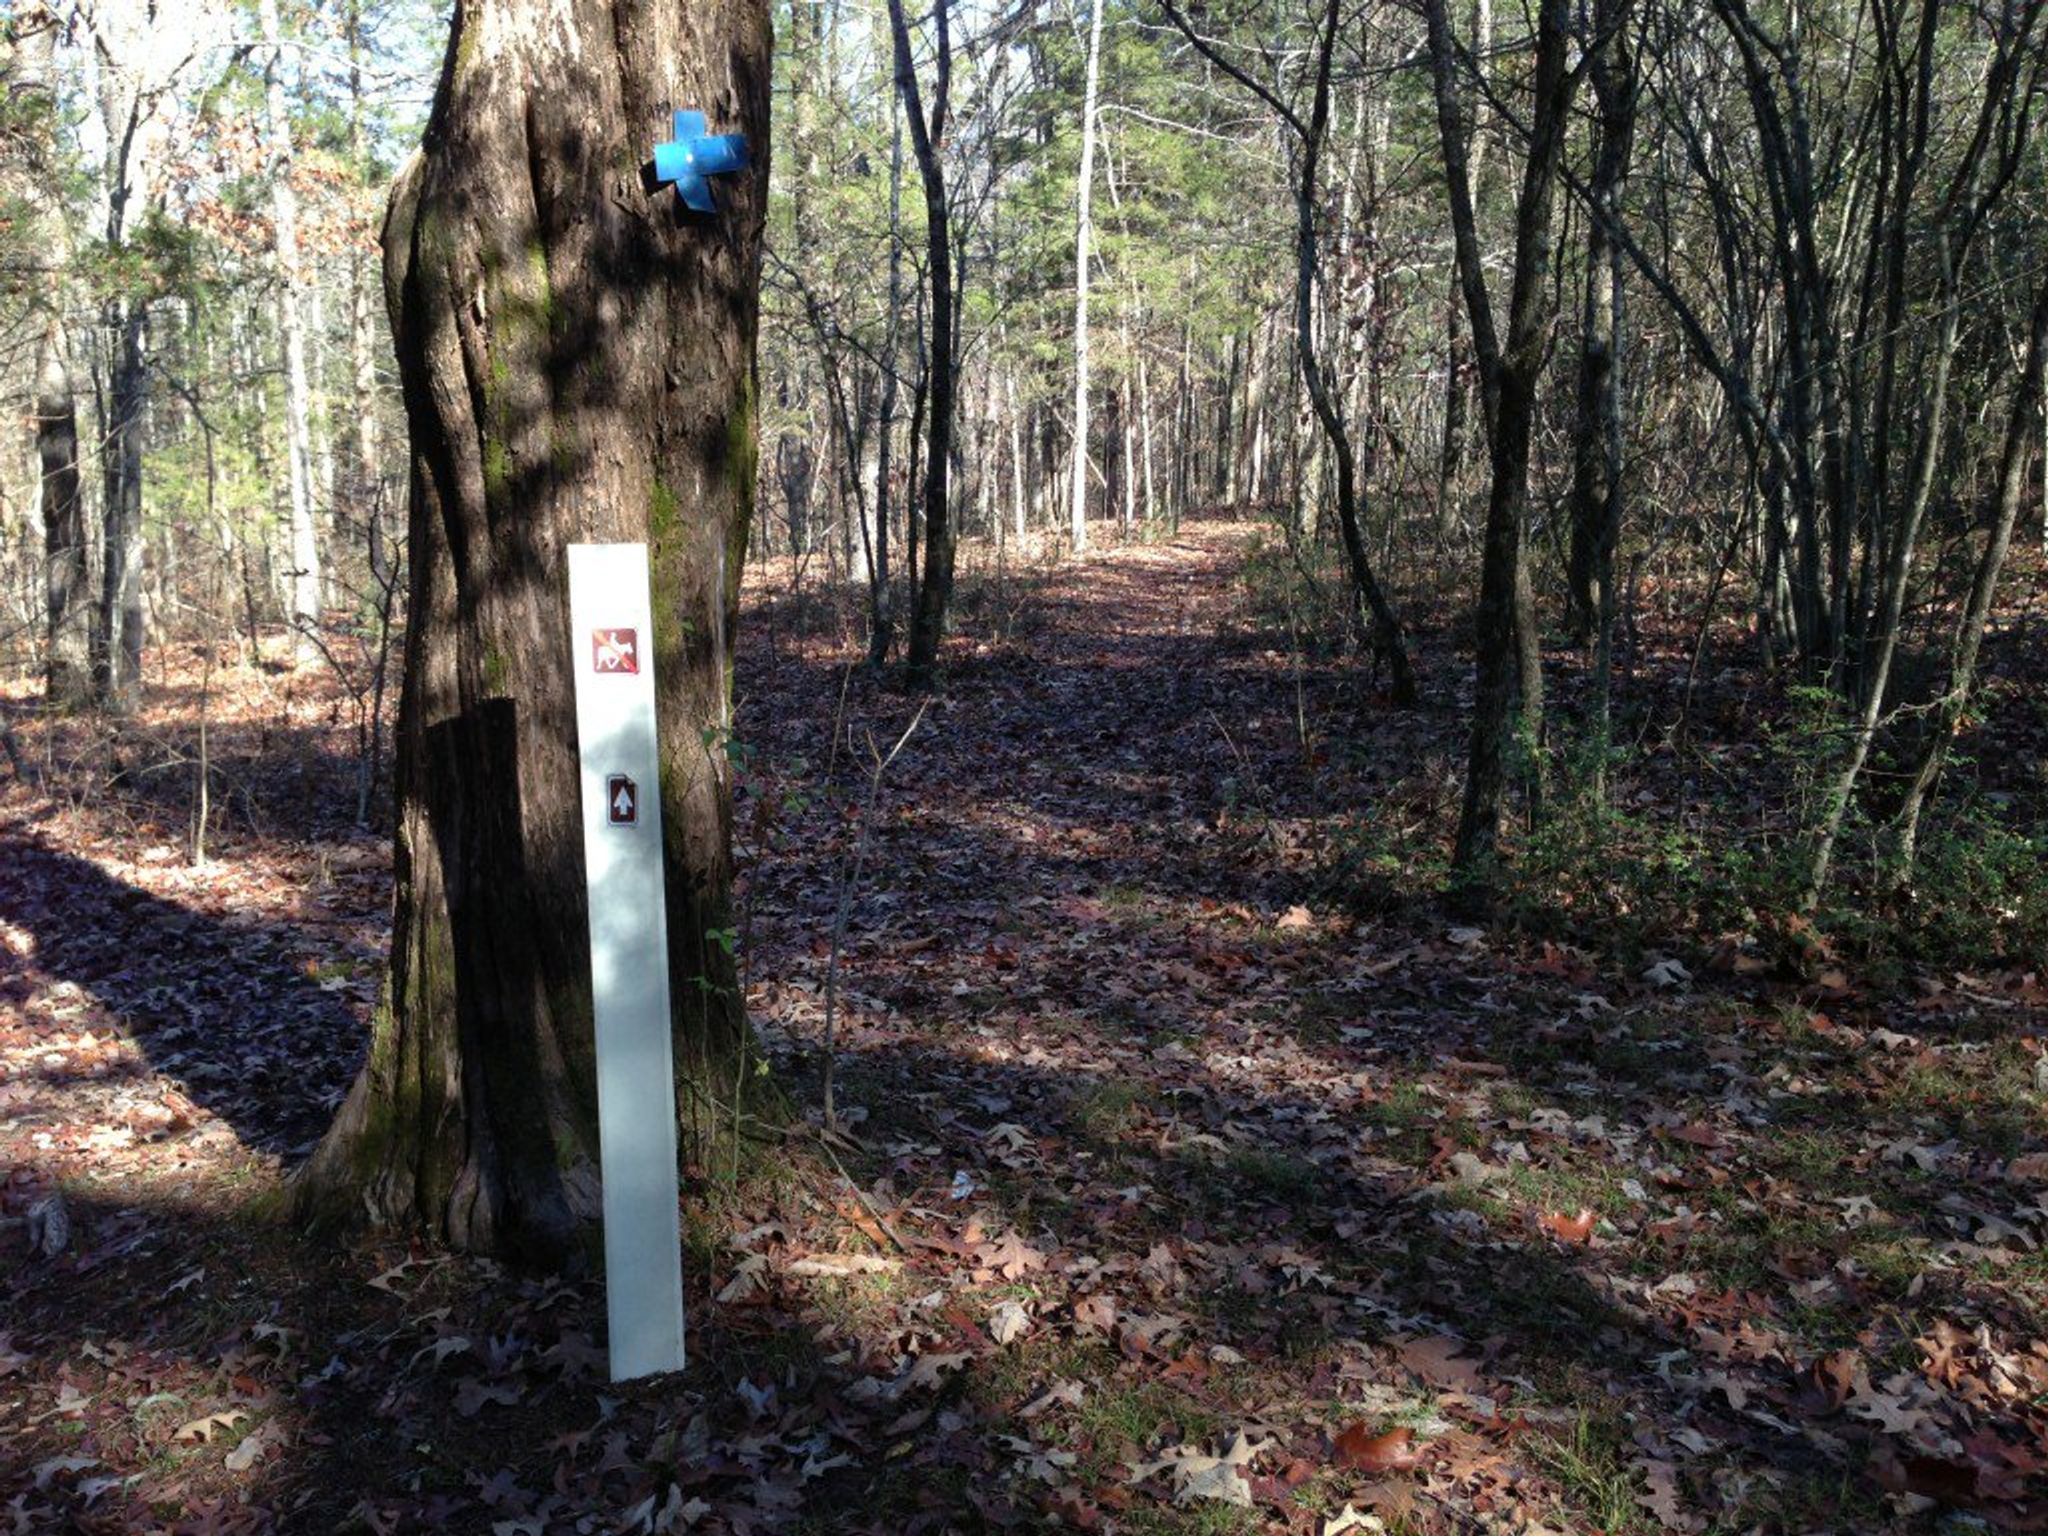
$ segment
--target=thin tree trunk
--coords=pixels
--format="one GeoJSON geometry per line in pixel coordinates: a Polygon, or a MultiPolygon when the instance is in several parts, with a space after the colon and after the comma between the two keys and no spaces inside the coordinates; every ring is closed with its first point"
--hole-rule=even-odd
{"type": "Polygon", "coordinates": [[[102,459],[104,540],[102,585],[93,637],[93,667],[96,692],[104,706],[119,714],[133,709],[139,698],[145,626],[141,582],[144,553],[142,517],[143,443],[148,399],[146,307],[139,299],[114,299],[105,310],[112,356],[102,459]]]}
{"type": "Polygon", "coordinates": [[[1454,880],[1468,899],[1484,902],[1492,895],[1516,673],[1521,673],[1525,729],[1533,739],[1541,721],[1529,718],[1532,694],[1540,706],[1540,666],[1526,621],[1518,623],[1518,608],[1527,609],[1523,564],[1528,475],[1536,391],[1542,366],[1553,200],[1572,91],[1566,68],[1568,10],[1563,0],[1542,0],[1538,12],[1531,141],[1517,204],[1513,278],[1505,343],[1495,333],[1474,215],[1469,161],[1455,81],[1456,56],[1443,0],[1426,0],[1435,95],[1461,285],[1480,373],[1490,445],[1491,473],[1476,624],[1476,681],[1466,784],[1454,854],[1454,880]]]}
{"type": "MultiPolygon", "coordinates": [[[[372,289],[377,278],[372,262],[352,255],[349,263],[350,297],[351,456],[353,460],[353,496],[373,509],[365,515],[374,516],[375,499],[382,476],[380,435],[375,404],[375,379],[372,346],[372,289]]],[[[351,0],[347,21],[350,94],[349,142],[351,162],[360,176],[371,171],[364,121],[364,103],[361,69],[361,0],[351,0]]]]}
{"type": "Polygon", "coordinates": [[[51,304],[38,346],[35,430],[45,551],[46,696],[53,705],[68,707],[86,701],[91,695],[89,557],[82,478],[80,470],[74,378],[60,304],[51,304]]]}
{"type": "Polygon", "coordinates": [[[71,243],[58,172],[36,131],[44,122],[54,127],[58,105],[53,67],[59,20],[50,10],[25,8],[14,21],[9,75],[20,105],[35,114],[21,136],[31,144],[24,175],[24,196],[33,242],[47,264],[45,281],[30,293],[29,319],[34,339],[33,423],[39,479],[38,500],[44,536],[45,690],[51,705],[67,709],[88,701],[92,692],[89,547],[79,450],[76,379],[66,314],[70,283],[71,243]]]}
{"type": "Polygon", "coordinates": [[[1622,366],[1625,316],[1622,256],[1608,230],[1617,219],[1632,146],[1636,92],[1632,54],[1621,32],[1629,20],[1628,0],[1600,0],[1595,9],[1595,31],[1589,63],[1599,113],[1596,157],[1590,191],[1595,210],[1587,229],[1586,284],[1578,384],[1567,623],[1577,641],[1594,641],[1592,719],[1595,798],[1604,800],[1606,760],[1611,736],[1612,650],[1615,611],[1614,559],[1625,512],[1623,484],[1622,366]]]}
{"type": "Polygon", "coordinates": [[[921,177],[926,213],[929,316],[928,410],[923,492],[924,554],[922,579],[917,588],[906,665],[907,682],[914,690],[932,687],[953,586],[955,535],[950,505],[951,438],[954,428],[956,375],[953,278],[950,215],[939,148],[944,142],[951,82],[950,0],[937,0],[934,12],[936,47],[931,110],[927,117],[913,65],[908,24],[900,0],[889,0],[897,85],[921,177]]]}
{"type": "Polygon", "coordinates": [[[1087,546],[1087,474],[1089,427],[1090,347],[1089,324],[1090,266],[1092,249],[1092,197],[1096,146],[1100,51],[1104,0],[1092,0],[1082,113],[1082,139],[1077,191],[1075,299],[1073,329],[1075,365],[1070,535],[1076,554],[1087,546]]]}
{"type": "Polygon", "coordinates": [[[301,304],[302,279],[297,236],[298,203],[291,181],[294,151],[283,80],[284,56],[277,0],[258,0],[259,27],[268,52],[265,67],[265,119],[268,144],[268,173],[277,275],[277,308],[283,359],[291,563],[289,574],[289,617],[295,636],[295,656],[300,663],[317,659],[322,590],[319,546],[315,522],[310,425],[311,405],[301,304]]]}
{"type": "Polygon", "coordinates": [[[1329,0],[1320,23],[1309,119],[1303,120],[1266,86],[1241,70],[1196,31],[1171,0],[1164,0],[1168,17],[1191,45],[1265,103],[1298,141],[1299,157],[1293,188],[1296,209],[1294,323],[1298,360],[1313,413],[1334,460],[1337,509],[1354,601],[1364,607],[1371,650],[1388,667],[1390,695],[1396,705],[1406,707],[1416,700],[1416,689],[1400,622],[1377,579],[1363,538],[1353,447],[1337,396],[1326,376],[1316,348],[1316,293],[1320,252],[1317,203],[1320,156],[1328,141],[1332,63],[1341,14],[1340,0],[1329,0]]]}
{"type": "MultiPolygon", "coordinates": [[[[1948,682],[1896,821],[1895,876],[1902,884],[1911,880],[1923,810],[1945,767],[1953,742],[1972,701],[1982,643],[1990,620],[1998,582],[2011,546],[2025,492],[2030,437],[2036,415],[2044,410],[2044,373],[2048,373],[2048,281],[2043,282],[2033,307],[2025,359],[2013,400],[2000,458],[1991,527],[1975,570],[1970,594],[1958,625],[1948,682]]],[[[2048,476],[2048,443],[2042,445],[2043,476],[2048,476]]]]}
{"type": "Polygon", "coordinates": [[[892,502],[892,449],[896,403],[902,285],[901,193],[903,165],[902,102],[892,94],[886,338],[879,387],[879,415],[874,537],[870,575],[870,637],[867,664],[877,669],[886,663],[895,639],[894,597],[889,568],[889,530],[892,502]]]}
{"type": "Polygon", "coordinates": [[[1010,459],[1015,540],[1021,553],[1028,536],[1028,508],[1023,417],[1019,406],[1014,370],[1005,370],[1004,382],[1009,414],[1010,459]]]}

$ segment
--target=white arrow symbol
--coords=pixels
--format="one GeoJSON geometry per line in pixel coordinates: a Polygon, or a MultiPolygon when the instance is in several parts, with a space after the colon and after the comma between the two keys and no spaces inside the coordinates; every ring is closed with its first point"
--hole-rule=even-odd
{"type": "Polygon", "coordinates": [[[631,820],[633,815],[633,802],[630,790],[622,785],[617,791],[613,803],[614,815],[620,820],[631,820]]]}

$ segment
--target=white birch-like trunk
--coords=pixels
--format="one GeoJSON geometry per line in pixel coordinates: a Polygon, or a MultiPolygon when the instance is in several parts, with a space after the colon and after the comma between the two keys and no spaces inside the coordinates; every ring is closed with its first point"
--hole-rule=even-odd
{"type": "Polygon", "coordinates": [[[1014,372],[1005,372],[1004,383],[1009,409],[1010,456],[1015,540],[1021,552],[1028,537],[1029,500],[1026,471],[1022,414],[1019,404],[1014,372]]]}
{"type": "MultiPolygon", "coordinates": [[[[375,408],[372,338],[371,289],[380,279],[372,263],[359,255],[350,260],[350,344],[354,493],[361,498],[374,498],[381,478],[379,434],[375,408]]],[[[361,73],[361,4],[352,4],[347,18],[350,65],[350,155],[359,175],[368,166],[368,155],[363,116],[363,91],[361,73]]],[[[380,515],[374,502],[361,510],[366,518],[380,515]]]]}
{"type": "Polygon", "coordinates": [[[1076,293],[1074,319],[1075,378],[1073,437],[1073,472],[1071,478],[1071,539],[1076,553],[1086,548],[1087,480],[1089,405],[1089,293],[1092,232],[1092,188],[1094,168],[1103,0],[1091,0],[1091,18],[1083,103],[1082,144],[1077,193],[1076,293]]]}
{"type": "Polygon", "coordinates": [[[283,353],[285,387],[286,465],[289,502],[290,567],[287,573],[289,617],[295,635],[294,656],[302,662],[318,656],[313,640],[320,617],[321,576],[317,534],[314,521],[309,385],[301,302],[302,281],[297,240],[297,198],[290,181],[294,152],[284,90],[281,27],[276,0],[260,0],[257,17],[268,56],[265,69],[266,138],[278,290],[278,321],[283,353]]]}

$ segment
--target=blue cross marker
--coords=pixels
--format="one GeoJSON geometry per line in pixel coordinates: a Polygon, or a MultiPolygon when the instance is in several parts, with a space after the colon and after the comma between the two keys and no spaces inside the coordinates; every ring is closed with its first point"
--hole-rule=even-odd
{"type": "Polygon", "coordinates": [[[657,182],[673,182],[683,203],[697,212],[712,213],[715,207],[706,176],[741,171],[749,163],[745,140],[741,135],[707,135],[707,116],[701,111],[685,110],[674,112],[674,141],[657,144],[654,149],[654,175],[657,182]]]}

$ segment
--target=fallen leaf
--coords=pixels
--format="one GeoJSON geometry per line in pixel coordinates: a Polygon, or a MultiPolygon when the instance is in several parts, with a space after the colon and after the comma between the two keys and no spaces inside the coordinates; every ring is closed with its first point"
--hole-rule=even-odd
{"type": "Polygon", "coordinates": [[[889,1273],[901,1268],[901,1260],[880,1256],[856,1254],[819,1256],[797,1259],[787,1265],[786,1271],[790,1276],[800,1278],[845,1277],[862,1274],[889,1273]]]}
{"type": "Polygon", "coordinates": [[[1047,1255],[1024,1241],[1012,1230],[997,1240],[977,1245],[974,1251],[979,1262],[1005,1279],[1016,1280],[1025,1274],[1044,1268],[1047,1255]]]}
{"type": "Polygon", "coordinates": [[[1547,1212],[1538,1217],[1538,1224],[1543,1230],[1566,1244],[1589,1245],[1598,1216],[1591,1209],[1583,1208],[1574,1216],[1568,1217],[1558,1212],[1547,1212]]]}
{"type": "Polygon", "coordinates": [[[1265,1440],[1254,1443],[1241,1429],[1221,1456],[1211,1456],[1185,1445],[1174,1448],[1161,1458],[1131,1467],[1131,1482],[1141,1482],[1161,1472],[1167,1473],[1175,1491],[1175,1503],[1186,1504],[1202,1498],[1248,1508],[1252,1505],[1251,1488],[1242,1471],[1275,1442],[1265,1440]]]}
{"type": "Polygon", "coordinates": [[[1419,1461],[1419,1453],[1413,1444],[1413,1430],[1403,1425],[1374,1435],[1362,1420],[1341,1431],[1334,1441],[1334,1459],[1339,1466],[1376,1475],[1384,1472],[1412,1467],[1419,1461]]]}
{"type": "Polygon", "coordinates": [[[224,1460],[225,1469],[239,1474],[248,1471],[282,1444],[283,1432],[274,1421],[260,1425],[240,1441],[224,1460]]]}
{"type": "Polygon", "coordinates": [[[245,1410],[231,1409],[205,1415],[181,1425],[174,1433],[173,1440],[180,1443],[210,1442],[216,1431],[229,1428],[249,1415],[245,1410]]]}
{"type": "Polygon", "coordinates": [[[1029,1421],[1057,1406],[1079,1406],[1084,1399],[1084,1389],[1079,1382],[1056,1378],[1047,1387],[1018,1410],[1018,1418],[1029,1421]]]}
{"type": "Polygon", "coordinates": [[[1466,1347],[1463,1341],[1449,1335],[1429,1335],[1397,1342],[1396,1349],[1402,1365],[1433,1387],[1482,1395],[1488,1386],[1470,1362],[1456,1357],[1466,1347]]]}
{"type": "Polygon", "coordinates": [[[1022,1335],[1030,1326],[1030,1314],[1027,1308],[1014,1299],[1005,1299],[990,1312],[987,1332],[998,1346],[1006,1346],[1022,1335]]]}
{"type": "Polygon", "coordinates": [[[1114,1328],[1117,1312],[1114,1301],[1107,1295],[1096,1293],[1083,1297],[1074,1303],[1073,1312],[1076,1325],[1083,1329],[1108,1333],[1114,1328]]]}
{"type": "Polygon", "coordinates": [[[1375,1516],[1362,1513],[1347,1503],[1337,1515],[1328,1518],[1322,1524],[1319,1536],[1347,1536],[1354,1532],[1379,1533],[1386,1531],[1384,1523],[1375,1516]]]}

